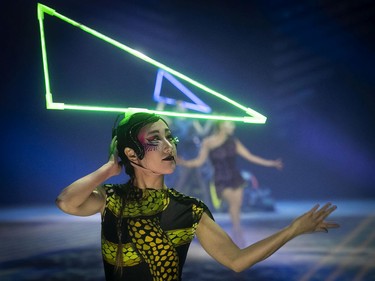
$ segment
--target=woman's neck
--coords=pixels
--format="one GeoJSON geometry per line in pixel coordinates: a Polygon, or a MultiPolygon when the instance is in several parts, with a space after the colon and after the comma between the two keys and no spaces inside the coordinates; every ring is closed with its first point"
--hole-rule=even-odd
{"type": "Polygon", "coordinates": [[[164,181],[164,175],[145,175],[144,171],[139,173],[136,173],[136,176],[133,182],[134,185],[141,189],[145,189],[149,188],[154,189],[165,189],[166,187],[164,181]]]}

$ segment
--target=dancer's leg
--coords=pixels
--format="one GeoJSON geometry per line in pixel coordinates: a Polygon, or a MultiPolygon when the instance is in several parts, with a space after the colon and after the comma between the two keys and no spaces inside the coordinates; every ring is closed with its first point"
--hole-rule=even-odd
{"type": "Polygon", "coordinates": [[[243,189],[241,188],[233,189],[229,188],[225,188],[222,194],[223,199],[227,201],[229,206],[229,213],[231,218],[233,230],[233,237],[235,241],[240,247],[244,246],[244,241],[242,229],[241,224],[241,219],[240,217],[241,213],[241,209],[243,197],[243,189]]]}

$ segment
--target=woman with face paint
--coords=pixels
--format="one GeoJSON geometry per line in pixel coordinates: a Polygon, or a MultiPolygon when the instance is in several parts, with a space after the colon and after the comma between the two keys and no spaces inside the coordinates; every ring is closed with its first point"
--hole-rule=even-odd
{"type": "Polygon", "coordinates": [[[103,261],[106,280],[148,281],[165,280],[181,280],[182,272],[189,246],[195,235],[207,253],[220,263],[235,271],[241,271],[268,257],[291,239],[305,233],[324,231],[339,225],[325,220],[337,207],[328,203],[321,208],[317,205],[293,221],[290,225],[276,233],[244,249],[240,249],[214,220],[208,208],[202,201],[185,195],[172,188],[168,188],[164,182],[164,175],[173,172],[176,166],[177,153],[176,148],[177,139],[173,136],[164,120],[155,114],[143,113],[135,113],[126,116],[119,124],[114,133],[108,162],[93,172],[77,180],[68,186],[61,192],[56,201],[57,206],[66,213],[79,216],[88,216],[101,212],[102,220],[102,231],[101,240],[103,261]],[[123,166],[130,180],[123,184],[111,184],[106,182],[112,177],[120,174],[123,166]]]}
{"type": "Polygon", "coordinates": [[[233,136],[235,128],[234,123],[229,121],[217,121],[215,130],[211,136],[206,137],[203,141],[197,158],[188,160],[179,159],[178,163],[187,167],[198,167],[204,163],[208,158],[212,164],[214,177],[213,181],[219,198],[224,200],[228,203],[229,215],[230,213],[233,228],[232,233],[232,238],[242,247],[245,243],[240,221],[240,216],[243,198],[243,189],[246,185],[245,181],[242,177],[239,169],[236,164],[236,158],[238,155],[250,162],[259,165],[278,169],[282,169],[283,165],[281,159],[273,160],[268,160],[253,154],[241,143],[239,139],[233,136]]]}

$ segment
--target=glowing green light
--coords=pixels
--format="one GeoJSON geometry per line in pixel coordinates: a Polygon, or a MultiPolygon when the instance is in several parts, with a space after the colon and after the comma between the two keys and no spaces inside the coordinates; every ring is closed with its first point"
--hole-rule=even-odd
{"type": "Polygon", "coordinates": [[[263,115],[252,109],[242,105],[235,101],[219,93],[175,70],[115,40],[75,21],[70,19],[50,8],[42,4],[38,3],[37,13],[39,22],[41,41],[43,64],[45,78],[46,96],[46,105],[48,109],[54,109],[63,110],[67,109],[74,110],[99,111],[117,112],[142,111],[153,112],[162,115],[190,118],[207,119],[238,121],[242,122],[264,124],[267,118],[263,115]],[[216,97],[229,103],[245,112],[248,116],[237,117],[233,116],[186,113],[182,113],[152,110],[141,108],[124,108],[97,106],[77,105],[71,105],[63,103],[57,103],[53,102],[53,98],[50,87],[46,47],[43,22],[45,13],[51,16],[54,16],[110,44],[115,46],[132,55],[156,67],[164,70],[179,78],[216,97]]]}

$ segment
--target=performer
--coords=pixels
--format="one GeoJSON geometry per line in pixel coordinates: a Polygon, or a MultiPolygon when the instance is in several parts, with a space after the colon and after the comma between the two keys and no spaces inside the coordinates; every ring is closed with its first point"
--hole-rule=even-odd
{"type": "Polygon", "coordinates": [[[268,160],[252,154],[234,135],[235,126],[233,122],[227,121],[218,121],[216,125],[216,129],[214,133],[203,140],[199,154],[195,159],[187,160],[180,158],[178,163],[187,167],[199,167],[209,158],[213,167],[214,182],[219,198],[225,200],[228,204],[229,211],[231,218],[233,230],[233,238],[240,244],[244,244],[243,237],[243,232],[241,227],[240,218],[241,208],[243,200],[243,188],[246,184],[236,163],[236,158],[238,154],[250,162],[259,165],[267,167],[271,167],[282,170],[283,164],[280,159],[274,160],[268,160]]]}
{"type": "Polygon", "coordinates": [[[126,116],[118,125],[113,138],[108,162],[93,172],[77,180],[65,188],[56,200],[57,206],[66,213],[79,216],[87,216],[102,213],[102,251],[106,280],[148,281],[163,280],[180,280],[189,245],[195,234],[206,252],[220,263],[235,271],[242,271],[263,260],[271,255],[286,243],[297,236],[307,233],[325,231],[338,226],[335,222],[324,221],[337,207],[327,203],[321,208],[317,205],[293,221],[288,226],[272,235],[241,250],[214,220],[210,211],[202,201],[185,195],[166,186],[164,182],[164,175],[172,173],[176,166],[175,160],[177,156],[176,140],[165,121],[155,114],[143,113],[134,113],[126,116]],[[123,165],[130,178],[125,184],[110,184],[105,182],[112,177],[120,174],[123,165]],[[121,162],[117,161],[119,155],[121,162]]]}

